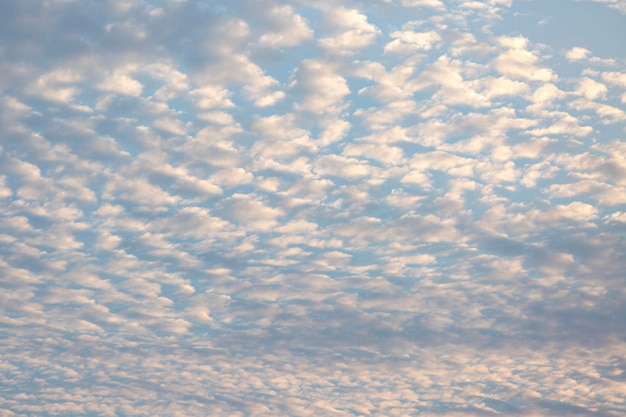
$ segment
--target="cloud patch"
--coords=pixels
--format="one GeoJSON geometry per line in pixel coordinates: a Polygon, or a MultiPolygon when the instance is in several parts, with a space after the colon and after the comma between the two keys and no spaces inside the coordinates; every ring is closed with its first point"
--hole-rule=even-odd
{"type": "MultiPolygon", "coordinates": [[[[190,416],[363,415],[550,415],[617,416],[626,413],[623,397],[626,245],[626,166],[623,57],[591,35],[562,42],[549,36],[546,25],[525,24],[524,13],[552,15],[563,12],[550,2],[404,0],[289,2],[92,1],[52,0],[44,2],[0,2],[0,381],[0,407],[6,415],[186,415],[190,416]]],[[[572,1],[566,13],[586,19],[599,8],[572,1]]],[[[596,1],[619,11],[619,1],[596,1]]]]}

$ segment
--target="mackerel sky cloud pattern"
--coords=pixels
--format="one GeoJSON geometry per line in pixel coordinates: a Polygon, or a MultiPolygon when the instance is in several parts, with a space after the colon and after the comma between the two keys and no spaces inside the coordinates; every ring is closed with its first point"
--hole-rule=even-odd
{"type": "Polygon", "coordinates": [[[0,416],[600,416],[626,415],[626,5],[622,0],[332,0],[8,0],[0,2],[0,411],[0,416]]]}

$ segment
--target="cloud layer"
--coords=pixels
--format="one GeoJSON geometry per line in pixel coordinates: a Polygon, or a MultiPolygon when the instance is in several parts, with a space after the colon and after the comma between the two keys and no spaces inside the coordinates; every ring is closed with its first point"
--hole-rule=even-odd
{"type": "MultiPolygon", "coordinates": [[[[7,1],[0,5],[0,360],[0,415],[187,416],[441,416],[616,416],[625,414],[626,250],[626,71],[621,39],[615,39],[614,56],[596,55],[593,38],[564,46],[543,27],[552,24],[539,5],[529,20],[511,0],[294,1],[88,0],[7,1]]],[[[618,0],[572,2],[573,13],[626,12],[618,0]]]]}

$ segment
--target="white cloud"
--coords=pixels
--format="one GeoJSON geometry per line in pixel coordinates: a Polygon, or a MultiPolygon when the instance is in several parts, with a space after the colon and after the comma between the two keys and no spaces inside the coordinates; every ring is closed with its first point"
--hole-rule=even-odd
{"type": "Polygon", "coordinates": [[[625,14],[626,14],[626,4],[624,4],[622,0],[590,0],[593,1],[598,2],[606,5],[611,8],[616,9],[625,14]]]}
{"type": "Polygon", "coordinates": [[[252,131],[257,132],[262,137],[255,142],[251,149],[252,153],[266,157],[285,157],[294,156],[304,151],[311,151],[316,149],[315,145],[309,136],[309,132],[296,126],[296,117],[292,114],[286,114],[281,116],[272,116],[265,118],[259,118],[253,121],[251,127],[252,131]]]}
{"type": "Polygon", "coordinates": [[[95,245],[96,248],[103,250],[112,250],[116,248],[120,243],[122,239],[117,236],[113,235],[107,232],[104,232],[100,234],[95,245]]]}
{"type": "Polygon", "coordinates": [[[230,91],[220,86],[212,86],[208,85],[190,92],[190,96],[197,107],[201,109],[222,108],[231,108],[235,106],[230,99],[231,93],[230,91]]]}
{"type": "Polygon", "coordinates": [[[400,189],[394,189],[386,199],[388,204],[394,207],[398,207],[408,211],[416,210],[419,206],[421,201],[425,199],[425,196],[418,196],[406,193],[406,192],[400,189]]]}
{"type": "Polygon", "coordinates": [[[226,112],[220,111],[214,111],[208,112],[198,114],[198,118],[202,120],[210,122],[215,124],[228,126],[229,125],[234,125],[235,121],[232,115],[226,112]]]}
{"type": "Polygon", "coordinates": [[[387,166],[392,166],[400,164],[404,162],[404,154],[401,148],[393,146],[370,144],[350,144],[344,149],[343,154],[347,156],[365,157],[366,158],[377,160],[383,163],[387,166]]]}
{"type": "Polygon", "coordinates": [[[71,71],[70,72],[62,69],[42,76],[34,83],[30,86],[29,91],[31,94],[36,95],[53,102],[64,103],[69,105],[73,103],[76,95],[80,93],[80,88],[72,83],[79,81],[81,77],[71,71]]]}
{"type": "Polygon", "coordinates": [[[132,204],[143,205],[168,205],[175,204],[180,198],[170,194],[158,186],[151,183],[146,178],[132,179],[120,178],[110,182],[106,186],[103,193],[103,198],[107,200],[117,200],[132,204]]]}
{"type": "Polygon", "coordinates": [[[590,135],[594,129],[590,126],[580,126],[580,121],[576,117],[564,112],[554,112],[549,115],[555,120],[550,122],[550,126],[543,128],[537,128],[529,131],[533,136],[538,136],[566,134],[580,137],[584,137],[590,135]]]}
{"type": "Polygon", "coordinates": [[[417,170],[413,169],[401,178],[401,182],[404,184],[414,184],[419,185],[424,188],[427,189],[431,188],[431,182],[430,175],[426,172],[422,170],[417,170]]]}
{"type": "Polygon", "coordinates": [[[296,104],[296,108],[316,114],[337,113],[343,110],[347,106],[343,99],[350,91],[346,79],[337,72],[332,63],[317,59],[315,60],[308,60],[301,62],[296,74],[296,78],[292,85],[294,88],[302,91],[304,95],[303,100],[296,104]]]}
{"type": "Polygon", "coordinates": [[[154,229],[173,236],[180,236],[209,239],[213,238],[219,233],[230,229],[231,225],[226,221],[218,217],[211,215],[210,211],[202,207],[190,206],[182,209],[175,215],[165,220],[161,219],[155,220],[151,225],[154,229]]]}
{"type": "Polygon", "coordinates": [[[6,176],[2,175],[4,176],[0,176],[0,198],[5,198],[10,197],[13,193],[11,189],[12,188],[7,187],[6,182],[6,176]]]}
{"type": "Polygon", "coordinates": [[[133,79],[127,75],[117,73],[119,74],[113,74],[109,76],[98,85],[99,89],[106,92],[111,92],[130,95],[133,96],[140,96],[143,90],[143,85],[138,81],[133,79]]]}
{"type": "Polygon", "coordinates": [[[377,36],[381,31],[374,25],[368,22],[368,17],[355,9],[348,9],[341,7],[328,11],[326,16],[327,24],[335,29],[336,33],[333,36],[319,39],[319,45],[324,49],[333,54],[346,55],[350,55],[363,48],[372,44],[377,36]]]}
{"type": "Polygon", "coordinates": [[[569,102],[569,107],[573,108],[579,111],[586,110],[592,110],[596,112],[599,117],[604,123],[613,124],[626,120],[626,113],[620,109],[606,104],[598,103],[584,99],[577,99],[570,103],[569,102]]]}
{"type": "Polygon", "coordinates": [[[278,219],[284,215],[284,210],[268,206],[262,201],[254,196],[243,194],[235,194],[231,197],[223,200],[220,204],[224,213],[224,217],[232,220],[235,224],[250,230],[263,231],[269,231],[278,225],[278,219]]]}
{"type": "Polygon", "coordinates": [[[425,170],[432,169],[446,172],[454,176],[473,176],[475,165],[472,159],[462,157],[445,152],[436,151],[431,153],[415,155],[412,160],[411,167],[418,170],[425,170]]]}
{"type": "MultiPolygon", "coordinates": [[[[621,87],[626,90],[626,73],[614,72],[606,72],[602,74],[602,78],[609,83],[614,85],[621,87]]],[[[626,91],[621,97],[622,103],[626,103],[626,91]]]]}
{"type": "Polygon", "coordinates": [[[532,101],[538,104],[542,104],[547,102],[551,102],[557,99],[563,98],[565,97],[565,93],[557,88],[555,85],[550,83],[546,83],[540,87],[533,93],[531,97],[532,101]]]}
{"type": "Polygon", "coordinates": [[[574,183],[564,184],[553,184],[545,191],[551,196],[558,198],[570,198],[576,196],[588,196],[596,200],[600,205],[614,206],[626,203],[626,192],[620,187],[615,187],[605,183],[595,180],[582,180],[574,183]]]}
{"type": "Polygon", "coordinates": [[[580,47],[575,47],[571,49],[566,53],[567,60],[568,59],[572,61],[577,61],[582,60],[587,58],[591,52],[588,49],[580,47]]]}
{"type": "Polygon", "coordinates": [[[271,106],[282,100],[285,96],[285,93],[281,91],[268,91],[272,87],[277,85],[278,83],[275,79],[269,76],[261,76],[255,83],[244,86],[244,95],[253,101],[257,107],[264,107],[271,106]]]}
{"type": "Polygon", "coordinates": [[[484,90],[485,88],[484,94],[487,99],[491,99],[504,96],[518,96],[530,90],[529,85],[523,82],[511,80],[505,77],[499,77],[497,78],[489,78],[483,79],[484,90]]]}
{"type": "Polygon", "coordinates": [[[353,180],[371,175],[371,167],[364,161],[354,158],[345,157],[337,155],[327,155],[319,157],[315,164],[315,172],[320,175],[325,176],[338,177],[350,180],[353,180]]]}
{"type": "Polygon", "coordinates": [[[217,172],[211,176],[211,181],[217,184],[224,185],[233,186],[243,184],[248,184],[252,182],[254,177],[251,173],[242,168],[238,167],[233,167],[235,168],[230,168],[221,170],[217,172]]]}
{"type": "Polygon", "coordinates": [[[339,119],[335,120],[331,119],[326,121],[324,128],[319,138],[319,143],[323,146],[336,142],[340,140],[346,136],[351,126],[350,123],[345,120],[339,119]]]}
{"type": "Polygon", "coordinates": [[[581,95],[591,100],[599,98],[605,98],[606,94],[608,90],[605,85],[594,80],[590,78],[584,77],[579,82],[579,86],[576,92],[581,95]]]}
{"type": "Polygon", "coordinates": [[[404,31],[391,32],[391,37],[395,39],[385,46],[385,53],[391,53],[402,54],[413,53],[419,50],[430,50],[433,46],[433,45],[441,40],[441,36],[435,31],[424,32],[404,31]]]}
{"type": "Polygon", "coordinates": [[[377,85],[363,88],[358,92],[361,94],[371,94],[385,102],[391,101],[395,99],[405,99],[412,95],[414,91],[409,80],[416,70],[416,67],[419,62],[408,61],[394,67],[389,73],[385,73],[384,68],[380,68],[376,66],[369,66],[369,68],[361,68],[363,72],[367,71],[373,74],[362,74],[367,77],[370,77],[376,81],[377,85]]]}
{"type": "Polygon", "coordinates": [[[177,119],[173,117],[163,117],[155,120],[153,126],[158,129],[162,130],[170,134],[175,135],[185,135],[188,129],[188,125],[177,119]]]}
{"type": "Polygon", "coordinates": [[[622,212],[615,212],[610,214],[605,221],[610,222],[626,223],[626,213],[622,212]]]}
{"type": "Polygon", "coordinates": [[[401,121],[405,116],[417,113],[416,103],[412,100],[399,100],[391,102],[384,107],[378,108],[372,108],[364,110],[359,109],[354,114],[355,116],[359,116],[368,127],[373,130],[382,130],[388,128],[401,121]]]}
{"type": "MultiPolygon", "coordinates": [[[[535,187],[538,181],[543,180],[548,180],[552,178],[559,172],[558,168],[546,162],[540,162],[532,165],[525,169],[523,176],[520,183],[526,187],[535,187]]],[[[532,155],[536,155],[534,152],[532,155]]]]}
{"type": "Polygon", "coordinates": [[[566,205],[558,205],[544,213],[537,214],[538,220],[544,222],[555,222],[571,220],[574,221],[586,222],[586,221],[597,218],[597,209],[593,206],[589,204],[578,202],[574,202],[566,205]]]}
{"type": "MultiPolygon", "coordinates": [[[[523,11],[538,12],[535,2],[440,0],[209,2],[180,0],[83,2],[51,0],[43,2],[0,2],[0,262],[1,386],[0,408],[10,415],[162,415],[211,416],[340,415],[455,415],[469,417],[498,413],[538,415],[610,415],[623,409],[623,324],[626,204],[626,149],[621,136],[626,120],[620,104],[626,89],[619,56],[590,36],[580,47],[563,51],[550,32],[524,24],[523,11]],[[601,59],[590,51],[610,51],[601,59]]],[[[571,14],[588,13],[582,2],[570,2],[571,14]]],[[[541,13],[555,14],[554,5],[545,3],[541,13]]]]}
{"type": "Polygon", "coordinates": [[[528,43],[528,39],[521,37],[499,37],[498,41],[500,45],[508,49],[497,57],[490,63],[502,74],[514,78],[548,82],[554,80],[556,76],[551,69],[538,66],[539,58],[535,52],[527,50],[528,43]]]}
{"type": "Polygon", "coordinates": [[[162,62],[149,65],[144,70],[155,78],[164,81],[165,84],[156,91],[153,96],[157,99],[166,101],[178,96],[188,90],[189,86],[189,81],[187,75],[176,69],[171,62],[162,62]]]}
{"type": "Polygon", "coordinates": [[[313,32],[309,27],[304,19],[299,15],[295,13],[293,7],[289,6],[275,6],[269,11],[269,16],[272,21],[275,30],[265,33],[260,37],[259,41],[261,45],[275,47],[285,46],[290,47],[297,46],[312,38],[313,32]]]}
{"type": "Polygon", "coordinates": [[[406,7],[429,7],[437,9],[445,9],[444,4],[439,0],[401,0],[401,4],[406,7]]]}

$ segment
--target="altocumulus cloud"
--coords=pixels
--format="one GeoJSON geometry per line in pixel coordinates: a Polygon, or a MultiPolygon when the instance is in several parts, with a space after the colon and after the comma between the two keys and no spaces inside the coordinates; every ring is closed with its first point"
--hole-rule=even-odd
{"type": "Polygon", "coordinates": [[[617,416],[626,414],[626,278],[626,112],[626,58],[623,47],[626,8],[620,0],[517,2],[509,0],[262,1],[162,0],[5,0],[0,8],[0,415],[177,416],[617,416]]]}

